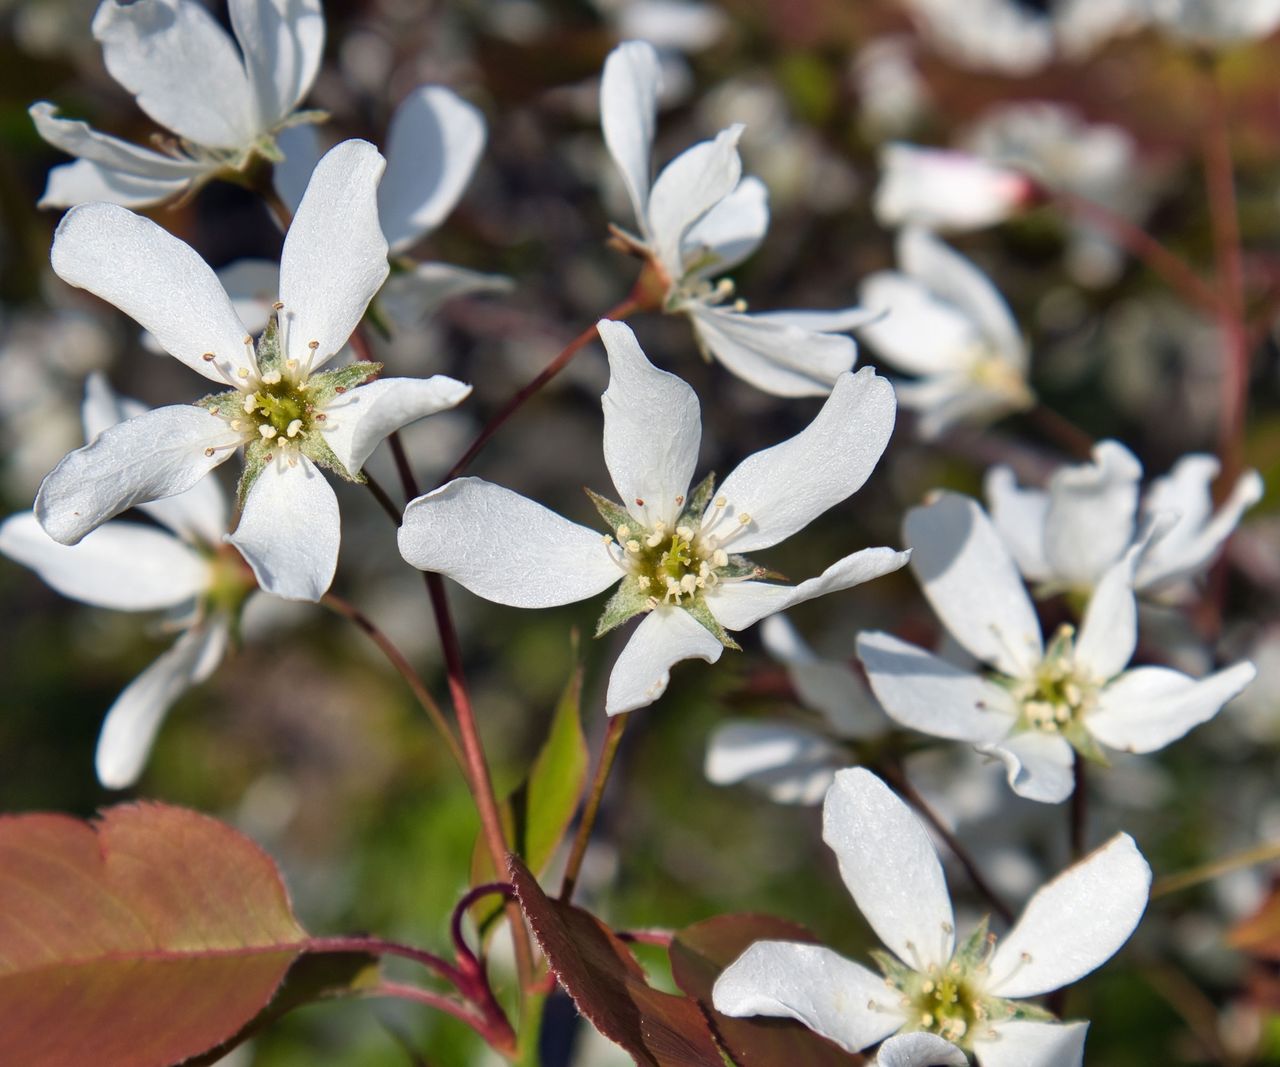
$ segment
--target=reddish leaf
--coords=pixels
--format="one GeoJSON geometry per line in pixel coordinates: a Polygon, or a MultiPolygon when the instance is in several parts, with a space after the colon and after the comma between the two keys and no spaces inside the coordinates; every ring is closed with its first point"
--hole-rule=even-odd
{"type": "Polygon", "coordinates": [[[814,943],[816,938],[802,926],[766,915],[734,914],[716,917],[688,927],[678,933],[669,950],[672,969],[677,986],[702,1006],[720,1043],[740,1067],[848,1067],[866,1062],[862,1056],[848,1053],[793,1020],[762,1017],[731,1018],[713,1010],[711,990],[719,973],[758,940],[781,940],[814,943]]]}
{"type": "Polygon", "coordinates": [[[648,986],[643,970],[624,944],[603,923],[579,908],[547,897],[527,867],[514,855],[508,858],[510,876],[523,912],[556,977],[574,1001],[579,1011],[606,1037],[623,1047],[643,1067],[724,1067],[724,1062],[697,1004],[689,998],[661,992],[648,986]]]}
{"type": "Polygon", "coordinates": [[[308,937],[292,915],[286,891],[271,859],[246,837],[212,818],[184,809],[147,804],[112,807],[93,824],[63,816],[39,814],[0,818],[0,1063],[37,1067],[92,1064],[96,1067],[161,1067],[199,1053],[231,1037],[266,1005],[308,937]]]}

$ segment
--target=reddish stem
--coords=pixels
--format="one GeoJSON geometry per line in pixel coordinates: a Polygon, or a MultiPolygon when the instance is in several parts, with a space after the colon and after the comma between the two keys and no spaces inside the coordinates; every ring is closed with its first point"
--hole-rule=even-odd
{"type": "Polygon", "coordinates": [[[310,938],[306,944],[306,951],[310,953],[362,953],[379,956],[391,955],[417,962],[461,990],[465,977],[459,969],[442,958],[425,950],[375,937],[343,936],[344,937],[310,938]]]}
{"type": "Polygon", "coordinates": [[[563,877],[559,896],[560,900],[567,903],[571,900],[608,780],[630,713],[626,712],[610,717],[592,785],[575,836],[563,877]]]}

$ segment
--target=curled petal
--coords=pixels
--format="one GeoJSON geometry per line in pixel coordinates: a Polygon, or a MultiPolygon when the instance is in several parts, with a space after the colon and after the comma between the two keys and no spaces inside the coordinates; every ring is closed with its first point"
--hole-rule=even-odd
{"type": "Polygon", "coordinates": [[[441,374],[428,379],[406,378],[382,378],[349,391],[330,409],[324,439],[348,472],[357,473],[373,451],[389,434],[421,418],[457,406],[471,393],[471,386],[441,374]]]}
{"type": "Polygon", "coordinates": [[[1073,765],[1074,755],[1070,744],[1057,733],[1021,732],[1010,735],[997,743],[977,745],[979,751],[998,758],[1004,763],[1009,786],[1018,795],[1037,802],[1057,804],[1069,797],[1074,790],[1073,765]]]}
{"type": "Polygon", "coordinates": [[[694,145],[669,163],[656,178],[649,198],[648,215],[654,254],[673,280],[681,279],[685,270],[682,253],[688,230],[736,188],[742,169],[736,145],[745,127],[734,125],[723,131],[713,140],[694,145]]]}
{"type": "Polygon", "coordinates": [[[717,785],[746,784],[764,793],[777,803],[816,805],[822,800],[834,778],[836,768],[847,761],[845,755],[823,735],[801,726],[745,720],[730,720],[717,728],[709,739],[703,770],[708,780],[717,785]]]}
{"type": "Polygon", "coordinates": [[[992,1027],[992,1036],[974,1040],[974,1050],[981,1067],[1081,1067],[1083,1060],[1083,1049],[1088,1026],[1088,1022],[1055,1023],[1020,1020],[1014,1020],[997,1024],[992,1027]]]}
{"type": "Polygon", "coordinates": [[[1118,442],[1108,440],[1099,443],[1093,450],[1093,463],[1066,467],[1056,473],[1049,482],[1050,503],[1045,522],[1044,551],[1055,578],[1071,586],[1089,588],[1099,581],[1106,569],[1119,560],[1134,539],[1134,526],[1142,467],[1130,451],[1118,442]]]}
{"type": "Polygon", "coordinates": [[[256,103],[258,124],[262,130],[270,130],[288,116],[309,90],[316,76],[322,57],[325,34],[325,23],[319,0],[229,0],[229,12],[233,30],[243,52],[247,74],[256,103]]]}
{"type": "Polygon", "coordinates": [[[917,1032],[891,1037],[881,1045],[874,1062],[877,1067],[967,1067],[969,1062],[964,1052],[936,1035],[924,1032],[917,1032]]]}
{"type": "Polygon", "coordinates": [[[602,76],[600,104],[604,139],[609,151],[618,167],[630,198],[637,222],[646,238],[650,237],[647,220],[652,146],[655,126],[658,95],[661,87],[661,67],[657,54],[651,45],[643,41],[628,41],[615,48],[606,59],[602,76]]]}
{"type": "Polygon", "coordinates": [[[700,658],[707,662],[716,662],[724,649],[720,641],[684,609],[660,606],[647,614],[632,635],[611,671],[606,699],[606,714],[613,715],[649,705],[658,699],[668,687],[671,666],[683,659],[700,658]]]}

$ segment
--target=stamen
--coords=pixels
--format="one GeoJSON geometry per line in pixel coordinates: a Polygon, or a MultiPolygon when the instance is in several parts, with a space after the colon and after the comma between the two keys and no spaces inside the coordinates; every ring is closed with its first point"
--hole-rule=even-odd
{"type": "Polygon", "coordinates": [[[294,418],[288,425],[286,431],[286,435],[290,438],[294,438],[298,436],[302,429],[303,423],[301,419],[294,418]]]}
{"type": "Polygon", "coordinates": [[[264,424],[259,426],[259,432],[264,439],[274,439],[277,435],[277,431],[275,427],[269,424],[264,424]]]}

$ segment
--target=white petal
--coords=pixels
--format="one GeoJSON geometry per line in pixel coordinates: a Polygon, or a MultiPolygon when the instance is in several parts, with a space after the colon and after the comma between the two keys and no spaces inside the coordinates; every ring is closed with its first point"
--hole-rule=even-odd
{"type": "Polygon", "coordinates": [[[859,337],[871,346],[880,358],[896,369],[915,375],[939,374],[965,369],[981,340],[974,322],[951,304],[940,299],[923,283],[902,273],[882,270],[863,281],[859,294],[860,301],[869,311],[883,316],[861,327],[859,337]]]}
{"type": "Polygon", "coordinates": [[[27,110],[43,140],[69,154],[132,177],[182,183],[205,172],[208,168],[205,164],[179,159],[144,148],[94,130],[86,122],[58,117],[56,106],[41,100],[27,110]]]}
{"type": "Polygon", "coordinates": [[[507,276],[479,272],[439,262],[418,263],[410,270],[399,271],[388,278],[379,295],[379,306],[397,329],[408,331],[420,330],[426,320],[446,302],[456,297],[477,293],[494,293],[511,291],[513,281],[507,276]]]}
{"type": "Polygon", "coordinates": [[[1076,665],[1098,682],[1105,682],[1119,674],[1129,662],[1137,645],[1137,605],[1132,585],[1135,566],[1143,545],[1132,548],[1103,574],[1088,603],[1075,645],[1074,654],[1076,665]]]}
{"type": "Polygon", "coordinates": [[[175,607],[200,594],[210,582],[209,567],[202,557],[174,537],[151,527],[125,522],[108,523],[91,532],[75,546],[61,545],[46,534],[32,513],[22,513],[10,517],[0,525],[0,552],[35,571],[46,583],[64,595],[96,606],[133,611],[175,607]]]}
{"type": "Polygon", "coordinates": [[[1093,463],[1066,467],[1054,474],[1049,483],[1050,504],[1046,520],[1044,550],[1055,577],[1068,585],[1088,589],[1100,580],[1106,569],[1119,560],[1132,541],[1142,467],[1130,452],[1121,443],[1108,440],[1099,443],[1093,450],[1093,463]]]}
{"type": "Polygon", "coordinates": [[[716,533],[723,537],[743,515],[749,516],[744,531],[730,540],[731,551],[745,553],[773,546],[806,526],[809,522],[859,489],[874,469],[892,433],[896,407],[891,385],[868,367],[852,375],[842,375],[821,410],[805,430],[786,441],[747,457],[725,480],[717,493],[728,501],[725,509],[708,508],[708,514],[723,511],[716,533]]]}
{"type": "Polygon", "coordinates": [[[933,503],[909,510],[904,523],[904,537],[912,552],[911,565],[921,583],[925,595],[954,638],[977,659],[1012,677],[1029,677],[1042,659],[1043,647],[1038,618],[1016,568],[989,518],[974,500],[952,493],[941,493],[933,503]]]}
{"type": "Polygon", "coordinates": [[[1193,679],[1177,671],[1159,667],[1140,667],[1122,674],[1100,693],[1097,707],[1085,720],[1086,727],[1103,744],[1120,750],[1141,753],[1156,751],[1181,737],[1194,727],[1212,718],[1230,700],[1251,683],[1257,673],[1252,663],[1242,662],[1201,679],[1193,679]]]}
{"type": "Polygon", "coordinates": [[[684,276],[684,263],[680,253],[690,228],[735,189],[741,176],[741,161],[736,147],[743,130],[742,125],[734,125],[723,131],[713,140],[696,144],[671,161],[657,177],[649,197],[648,218],[654,253],[674,281],[684,276]]]}
{"type": "Polygon", "coordinates": [[[947,964],[954,948],[954,917],[943,871],[928,832],[917,816],[875,775],[861,767],[839,771],[824,804],[823,838],[836,855],[842,877],[860,911],[884,944],[908,966],[919,971],[947,964]]]}
{"type": "Polygon", "coordinates": [[[442,572],[482,598],[515,607],[546,607],[570,603],[596,595],[621,579],[622,573],[610,556],[601,534],[574,523],[505,488],[474,478],[462,478],[451,482],[409,503],[397,540],[403,558],[418,569],[442,572]]]}
{"type": "Polygon", "coordinates": [[[768,189],[760,179],[750,176],[741,179],[736,188],[716,205],[686,233],[682,253],[683,261],[690,264],[709,252],[710,259],[706,266],[695,271],[698,275],[711,276],[725,272],[750,256],[763,240],[769,224],[768,189]]]}
{"type": "Polygon", "coordinates": [[[287,354],[313,370],[334,356],[346,343],[389,273],[386,243],[377,216],[376,189],[386,163],[375,147],[364,141],[348,139],[329,151],[317,164],[284,243],[281,258],[280,299],[287,319],[287,354]]]}
{"type": "Polygon", "coordinates": [[[1048,494],[1043,491],[1018,487],[1013,470],[1004,466],[990,468],[984,479],[984,490],[991,519],[1025,578],[1031,582],[1045,581],[1051,574],[1044,552],[1044,537],[1049,505],[1048,494]]]}
{"type": "Polygon", "coordinates": [[[275,163],[272,170],[273,186],[284,203],[295,215],[301,203],[311,176],[322,155],[322,148],[317,128],[314,123],[303,123],[283,128],[276,136],[277,146],[284,156],[283,161],[275,163]]]}
{"type": "Polygon", "coordinates": [[[992,1028],[995,1036],[974,1040],[974,1051],[981,1067],[1081,1067],[1083,1060],[1083,1049],[1088,1026],[1087,1022],[1056,1023],[1016,1020],[995,1024],[992,1028]]]}
{"type": "Polygon", "coordinates": [[[229,0],[229,13],[233,30],[243,52],[248,79],[255,99],[258,123],[261,129],[269,130],[290,114],[314,82],[322,57],[325,34],[325,23],[319,0],[229,0]]]}
{"type": "Polygon", "coordinates": [[[933,440],[952,427],[960,424],[983,425],[1011,412],[1024,409],[1034,403],[1034,395],[1025,387],[1025,383],[1009,382],[993,387],[977,381],[966,370],[912,381],[895,383],[899,403],[904,408],[916,410],[921,414],[915,430],[923,440],[933,440]]]}
{"type": "Polygon", "coordinates": [[[992,958],[986,990],[1003,998],[1035,997],[1075,982],[1110,959],[1130,937],[1147,905],[1152,872],[1131,837],[1122,832],[1035,892],[1014,927],[999,942],[992,958]]]}
{"type": "Polygon", "coordinates": [[[387,169],[378,191],[379,215],[392,252],[403,250],[440,224],[456,204],[471,177],[485,142],[486,128],[482,112],[450,90],[439,86],[420,86],[397,107],[387,134],[387,169]]]}
{"type": "Polygon", "coordinates": [[[1000,759],[1005,765],[1008,784],[1017,795],[1041,803],[1057,804],[1066,799],[1074,790],[1073,764],[1075,758],[1070,744],[1059,734],[1026,731],[1013,734],[997,743],[977,746],[980,752],[1000,759]]]}
{"type": "Polygon", "coordinates": [[[112,789],[123,789],[133,785],[141,773],[161,722],[171,706],[187,689],[203,680],[223,657],[229,636],[228,627],[220,620],[214,620],[183,633],[176,643],[149,666],[120,694],[108,712],[99,736],[95,760],[97,775],[103,786],[112,789]]]}
{"type": "Polygon", "coordinates": [[[708,48],[723,36],[730,21],[725,12],[711,5],[687,0],[641,0],[619,7],[607,7],[611,21],[616,19],[617,32],[623,37],[642,39],[669,53],[673,51],[689,54],[708,48]]]}
{"type": "Polygon", "coordinates": [[[856,360],[856,345],[850,338],[812,331],[792,322],[778,321],[766,314],[747,314],[690,301],[683,308],[690,316],[701,347],[737,376],[771,395],[789,397],[826,396],[841,373],[850,370],[856,360]]]}
{"type": "Polygon", "coordinates": [[[834,563],[820,575],[793,586],[752,581],[722,583],[706,594],[707,603],[716,617],[727,630],[742,630],[767,616],[825,594],[845,589],[897,570],[906,564],[909,554],[882,547],[860,550],[834,563]]]}
{"type": "Polygon", "coordinates": [[[190,247],[149,220],[114,204],[96,203],[71,209],[57,227],[51,254],[54,271],[65,281],[99,296],[135,319],[168,352],[203,375],[225,386],[240,368],[254,369],[245,345],[246,331],[212,269],[190,247]],[[211,352],[217,359],[208,362],[202,357],[211,352]]]}
{"type": "Polygon", "coordinates": [[[250,332],[256,335],[263,331],[272,317],[272,306],[279,291],[279,265],[275,260],[244,258],[235,261],[217,271],[217,275],[238,315],[250,332]]]}
{"type": "Polygon", "coordinates": [[[335,573],[340,539],[340,518],[336,497],[323,474],[303,455],[290,464],[281,452],[273,462],[268,462],[254,481],[247,496],[239,524],[225,539],[236,547],[251,566],[262,590],[290,600],[318,601],[328,589],[335,573]]]}
{"type": "Polygon", "coordinates": [[[630,198],[637,222],[646,238],[650,236],[647,223],[651,159],[658,95],[661,88],[661,67],[653,47],[643,41],[629,41],[616,47],[606,59],[602,76],[600,103],[604,140],[620,172],[630,198]]]}
{"type": "Polygon", "coordinates": [[[1019,370],[1026,370],[1026,350],[1019,329],[1007,304],[991,282],[976,266],[925,230],[909,227],[899,236],[898,257],[905,272],[922,283],[940,299],[957,308],[977,325],[983,336],[1008,363],[1019,370]]]}
{"type": "Polygon", "coordinates": [[[181,405],[160,408],[111,427],[88,445],[67,455],[43,481],[35,501],[34,512],[47,533],[62,544],[75,544],[91,530],[132,506],[184,492],[232,454],[241,436],[230,430],[227,423],[201,407],[181,405]]]}
{"type": "Polygon", "coordinates": [[[737,1018],[758,1015],[792,1018],[851,1052],[857,1052],[896,1031],[905,1023],[894,996],[886,992],[883,978],[825,947],[810,944],[760,940],[722,972],[713,986],[713,1003],[717,1011],[737,1018]]]}
{"type": "Polygon", "coordinates": [[[796,326],[808,331],[820,333],[838,333],[859,328],[879,318],[881,313],[860,306],[853,306],[845,308],[824,310],[820,309],[784,310],[761,312],[751,316],[755,320],[774,324],[796,326]]]}
{"type": "Polygon", "coordinates": [[[962,1050],[939,1037],[929,1033],[917,1032],[891,1037],[881,1045],[874,1062],[877,1067],[967,1067],[969,1061],[962,1050]]]}
{"type": "Polygon", "coordinates": [[[54,167],[49,172],[45,189],[37,205],[41,208],[67,208],[95,202],[113,203],[130,208],[147,207],[177,196],[189,188],[190,179],[161,180],[136,177],[87,160],[54,167]]]}
{"type": "Polygon", "coordinates": [[[649,528],[658,520],[672,526],[682,509],[696,465],[701,438],[700,410],[695,392],[682,379],[658,369],[649,362],[630,328],[623,323],[602,320],[596,325],[609,357],[610,382],[601,399],[604,416],[603,448],[606,464],[625,508],[649,528]]]}
{"type": "Polygon", "coordinates": [[[886,633],[864,632],[858,635],[858,654],[864,664],[872,690],[888,715],[902,725],[936,736],[976,743],[991,743],[1004,737],[1012,727],[1018,713],[1008,690],[886,633]]]}
{"type": "Polygon", "coordinates": [[[983,228],[1005,220],[1031,197],[1031,182],[1020,174],[959,152],[920,148],[905,144],[889,144],[881,150],[882,178],[874,194],[873,209],[878,221],[884,226],[898,226],[909,223],[942,230],[969,230],[983,228]]]}
{"type": "Polygon", "coordinates": [[[357,473],[373,451],[390,433],[423,417],[455,407],[471,393],[471,386],[442,375],[436,375],[428,379],[408,378],[382,378],[350,390],[328,407],[324,440],[351,474],[357,473]]]}
{"type": "Polygon", "coordinates": [[[746,720],[729,720],[716,728],[709,739],[703,770],[708,780],[717,785],[746,784],[764,793],[777,803],[813,805],[821,801],[834,778],[836,768],[848,762],[844,754],[823,735],[801,726],[746,720]]]}
{"type": "Polygon", "coordinates": [[[136,96],[139,107],[155,121],[200,146],[229,149],[247,148],[261,130],[255,102],[244,67],[233,41],[203,6],[191,0],[135,0],[129,3],[103,0],[92,21],[93,36],[103,45],[103,60],[112,77],[136,96]]]}
{"type": "Polygon", "coordinates": [[[645,616],[618,657],[611,672],[606,697],[606,714],[614,715],[651,704],[664,693],[668,685],[670,668],[681,660],[696,658],[712,663],[718,660],[723,650],[720,641],[683,609],[659,606],[645,616]]]}

